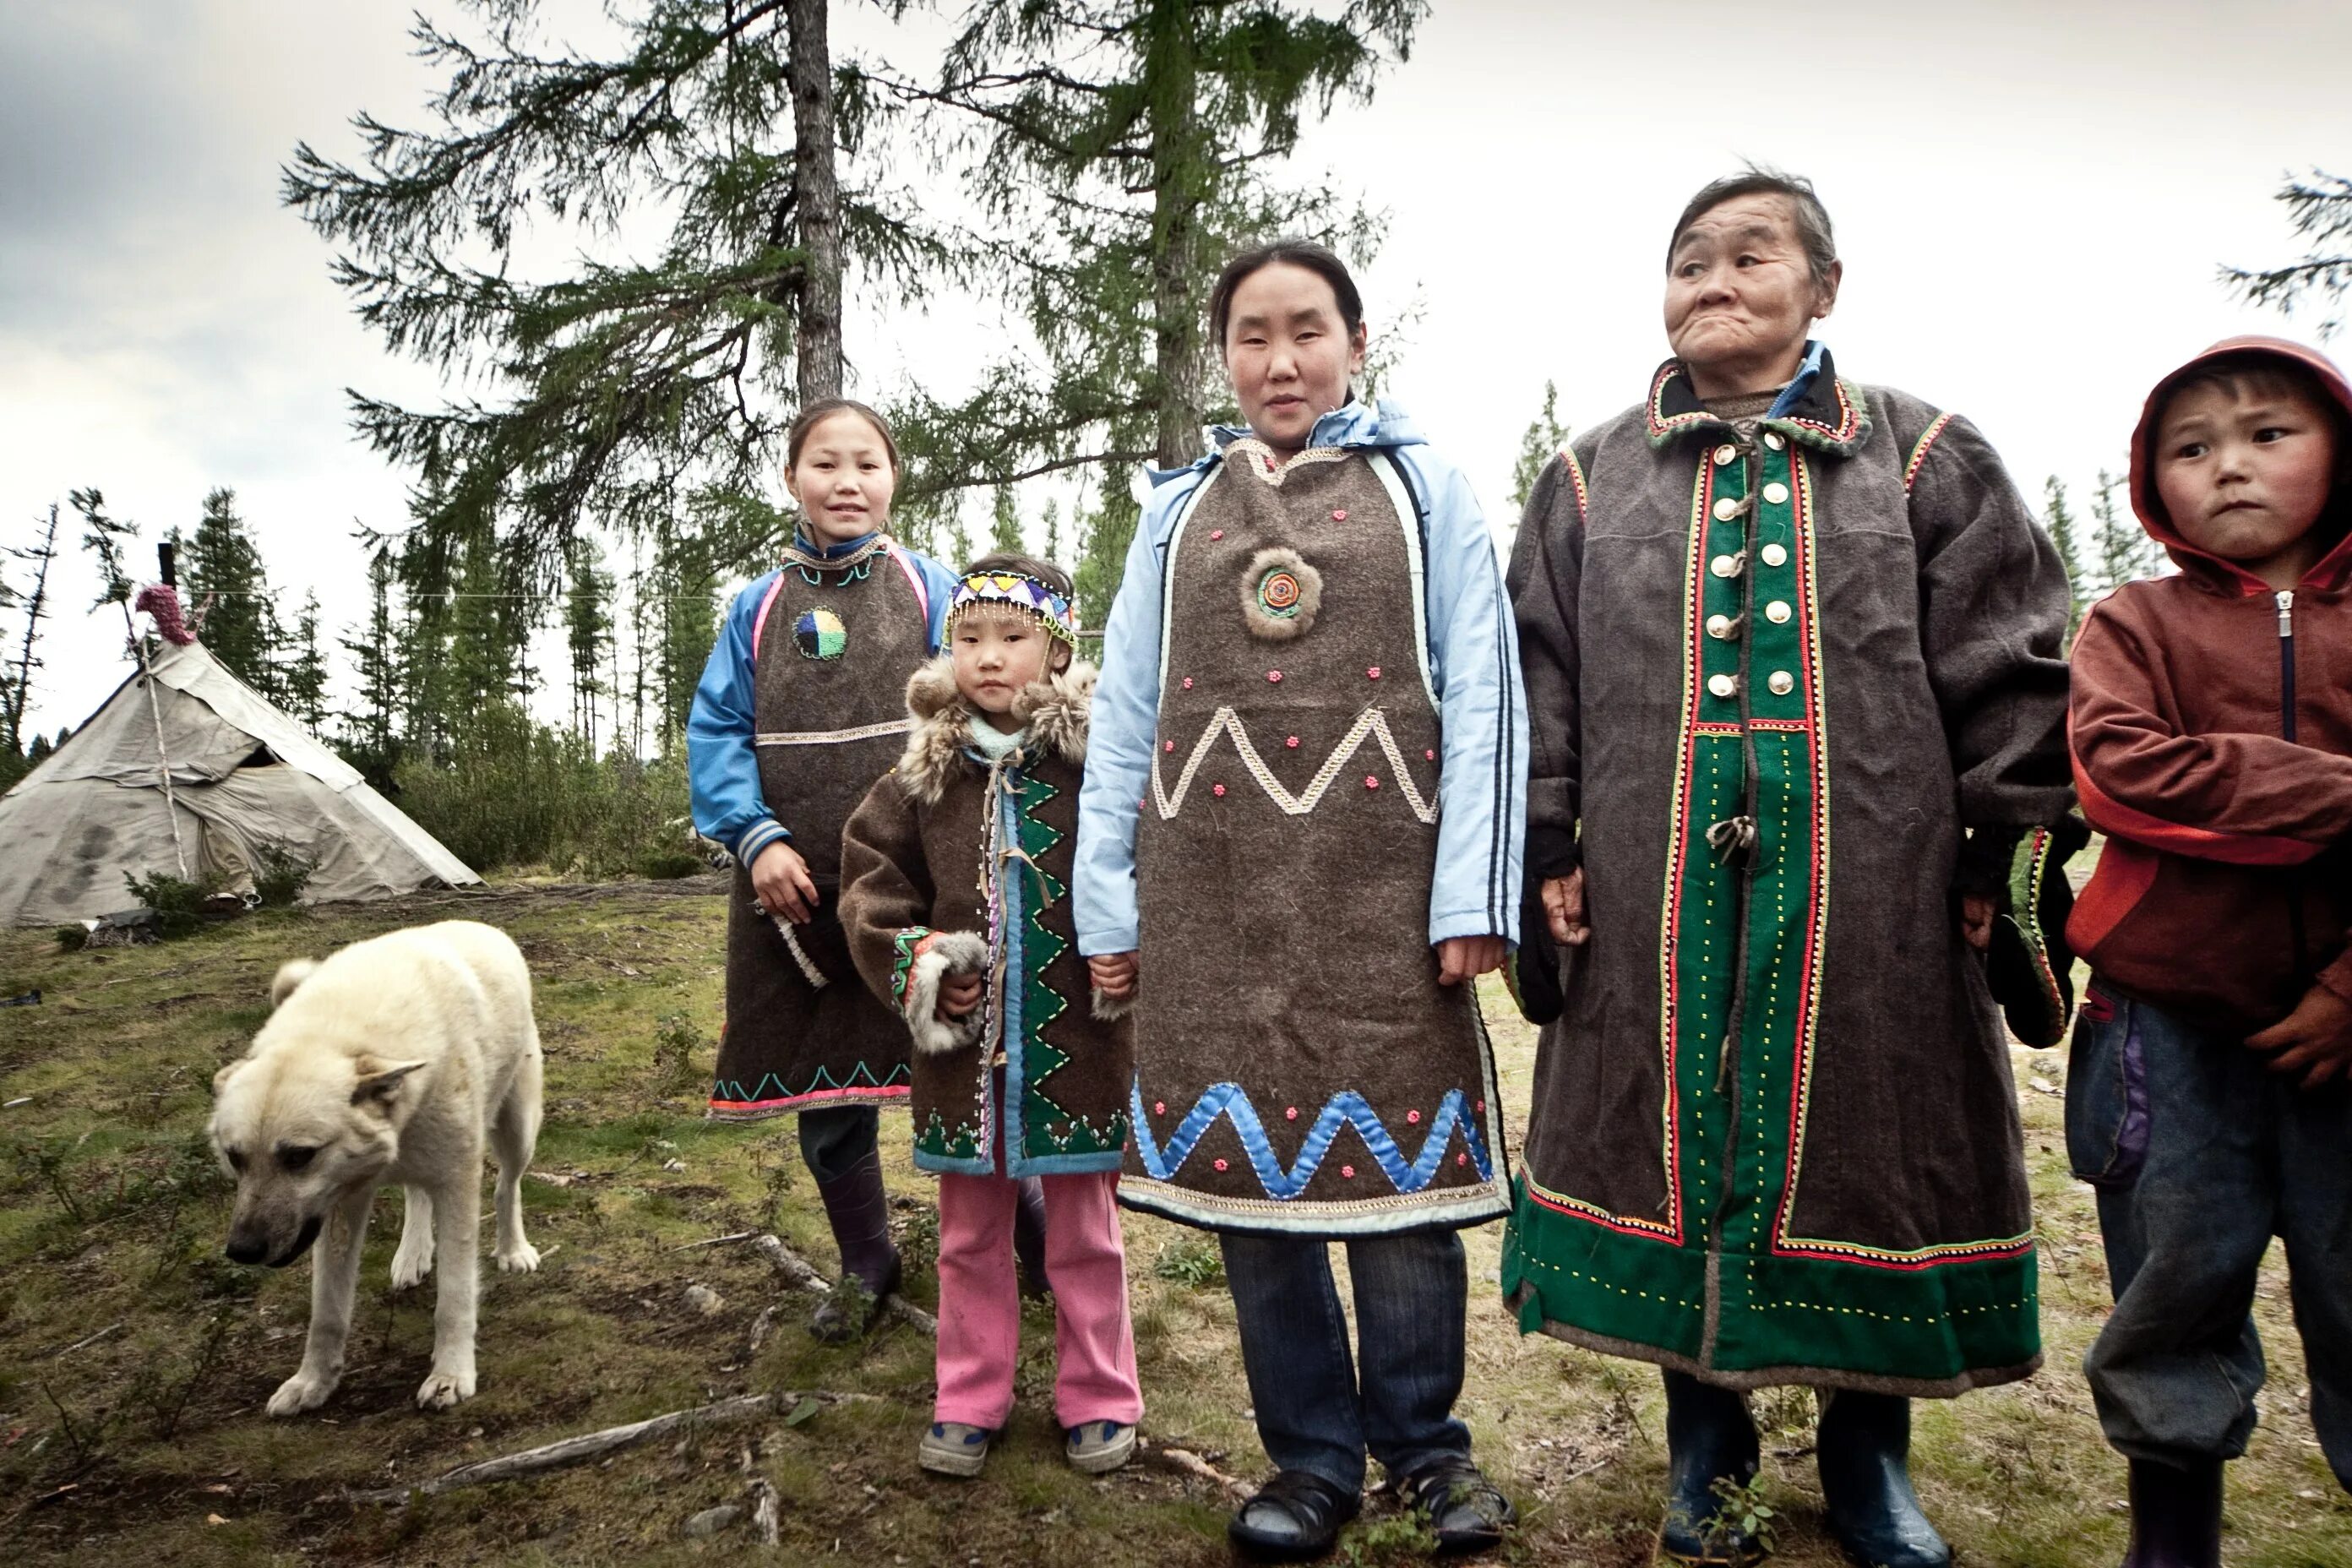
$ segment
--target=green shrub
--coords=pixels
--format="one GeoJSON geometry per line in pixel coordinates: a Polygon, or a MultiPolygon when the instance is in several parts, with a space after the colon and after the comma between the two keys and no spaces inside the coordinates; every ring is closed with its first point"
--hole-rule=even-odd
{"type": "Polygon", "coordinates": [[[514,704],[499,704],[473,716],[445,759],[405,758],[394,773],[402,809],[477,870],[532,865],[585,878],[688,875],[703,868],[688,852],[682,825],[690,809],[683,757],[646,762],[619,754],[599,757],[581,738],[540,723],[514,704]]]}
{"type": "Polygon", "coordinates": [[[319,864],[317,860],[305,858],[280,845],[266,844],[256,848],[252,875],[256,894],[264,907],[292,907],[319,864]]]}
{"type": "Polygon", "coordinates": [[[167,940],[184,936],[198,927],[203,901],[219,890],[218,876],[207,872],[193,881],[155,870],[143,879],[126,871],[124,879],[132,899],[156,914],[159,935],[167,940]]]}

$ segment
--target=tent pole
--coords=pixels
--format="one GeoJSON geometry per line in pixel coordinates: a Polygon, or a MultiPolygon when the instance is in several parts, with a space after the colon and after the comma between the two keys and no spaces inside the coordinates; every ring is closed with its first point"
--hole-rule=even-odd
{"type": "Polygon", "coordinates": [[[160,778],[167,807],[167,816],[181,879],[190,880],[189,868],[177,816],[175,797],[160,714],[160,707],[153,689],[154,679],[142,644],[136,632],[128,599],[121,602],[130,648],[138,663],[158,747],[160,778]]]}

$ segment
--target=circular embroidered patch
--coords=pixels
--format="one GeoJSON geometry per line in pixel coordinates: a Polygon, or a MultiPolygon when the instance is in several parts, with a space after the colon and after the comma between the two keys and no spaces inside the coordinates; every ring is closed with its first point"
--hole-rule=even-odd
{"type": "Polygon", "coordinates": [[[1278,569],[1266,574],[1258,583],[1257,595],[1260,606],[1268,616],[1286,619],[1296,617],[1302,592],[1297,577],[1290,571],[1278,569]]]}
{"type": "Polygon", "coordinates": [[[798,650],[806,658],[828,661],[839,658],[845,648],[845,629],[839,616],[828,608],[804,611],[796,620],[793,638],[798,650]]]}
{"type": "MultiPolygon", "coordinates": [[[[1270,641],[1281,642],[1297,638],[1309,630],[1316,617],[1322,592],[1322,579],[1318,571],[1294,550],[1273,547],[1255,552],[1239,583],[1241,606],[1245,622],[1253,634],[1270,641]]],[[[1269,681],[1280,679],[1269,672],[1269,681]]]]}

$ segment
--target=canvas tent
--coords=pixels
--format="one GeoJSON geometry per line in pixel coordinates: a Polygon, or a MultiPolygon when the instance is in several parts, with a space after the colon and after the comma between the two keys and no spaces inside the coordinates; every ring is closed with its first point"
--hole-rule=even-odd
{"type": "Polygon", "coordinates": [[[428,887],[478,884],[478,876],[365,783],[361,775],[215,659],[200,642],[165,643],[151,662],[152,676],[132,675],[63,746],[0,799],[0,923],[47,924],[92,917],[132,905],[124,874],[179,873],[160,771],[156,716],[169,761],[179,829],[191,874],[216,873],[227,889],[247,890],[256,851],[270,845],[317,863],[302,896],[308,900],[383,898],[428,887]]]}

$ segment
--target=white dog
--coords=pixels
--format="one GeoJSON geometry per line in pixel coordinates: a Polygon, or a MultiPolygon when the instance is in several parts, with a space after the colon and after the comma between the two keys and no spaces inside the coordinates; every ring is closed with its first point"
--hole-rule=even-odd
{"type": "Polygon", "coordinates": [[[415,1285],[439,1261],[432,1372],[415,1395],[422,1408],[446,1408],[474,1394],[480,1173],[486,1139],[498,1158],[496,1258],[502,1271],[535,1270],[540,1256],[524,1237],[519,1188],[541,1124],[542,1070],[528,970],[519,948],[501,931],[474,921],[450,921],[393,932],[344,948],[323,962],[296,961],[279,968],[271,990],[274,1011],[245,1056],[217,1074],[211,1138],[238,1187],[226,1253],[236,1262],[286,1267],[325,1236],[313,1267],[312,1312],[303,1363],[267,1403],[269,1415],[288,1416],[321,1405],[340,1382],[366,1226],[378,1185],[397,1183],[405,1189],[405,1225],[391,1269],[395,1290],[415,1285]]]}

